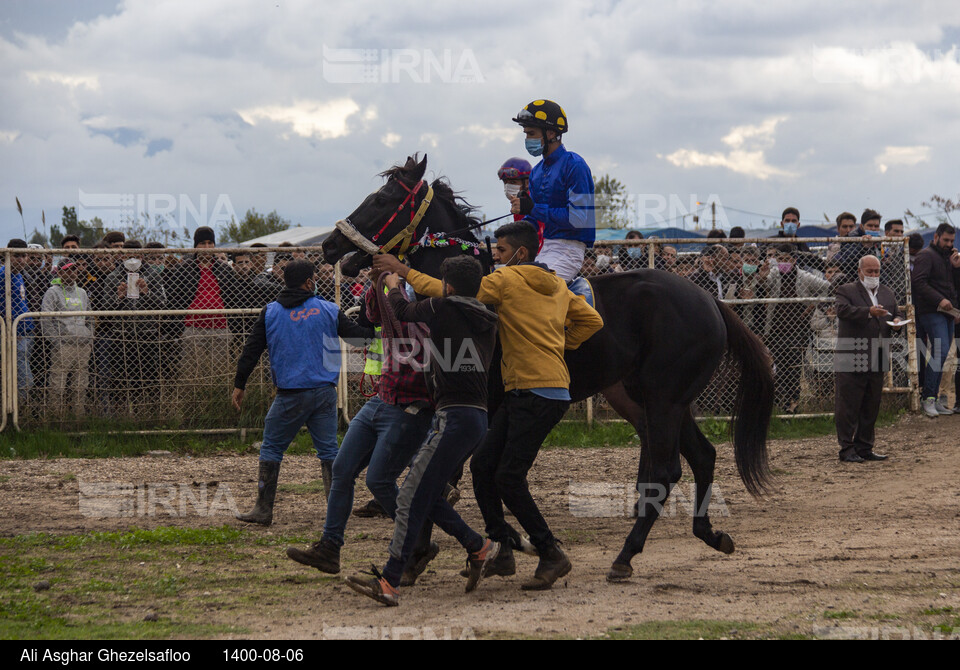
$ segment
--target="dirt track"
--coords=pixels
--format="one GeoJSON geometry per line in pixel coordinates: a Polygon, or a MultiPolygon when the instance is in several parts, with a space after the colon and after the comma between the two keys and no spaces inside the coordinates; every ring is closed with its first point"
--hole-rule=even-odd
{"type": "MultiPolygon", "coordinates": [[[[258,549],[254,557],[238,564],[186,566],[195,581],[213,573],[258,578],[285,585],[284,597],[255,606],[211,608],[211,620],[246,626],[255,637],[408,636],[588,636],[647,621],[718,620],[757,624],[759,632],[827,636],[836,625],[870,627],[939,623],[921,613],[933,609],[960,615],[960,420],[960,416],[931,421],[912,416],[881,432],[878,450],[892,457],[885,463],[843,464],[837,461],[834,438],[771,442],[771,464],[777,476],[774,492],[761,501],[749,497],[736,477],[730,445],[720,445],[717,484],[729,517],[714,516],[714,527],[729,532],[738,546],[733,556],[719,554],[692,536],[689,515],[680,504],[676,515],[656,523],[644,553],[634,559],[635,577],[627,584],[608,585],[603,578],[633,521],[627,518],[585,518],[570,514],[568,503],[571,482],[615,484],[627,492],[636,468],[638,448],[545,451],[531,473],[531,484],[547,517],[574,563],[574,571],[550,592],[533,594],[520,592],[518,583],[535,569],[534,560],[518,556],[518,577],[484,581],[476,594],[462,594],[461,551],[449,538],[439,537],[443,552],[417,585],[403,592],[400,609],[385,609],[352,593],[337,581],[287,561],[281,548],[258,549]]],[[[256,457],[225,456],[212,458],[152,457],[96,460],[10,461],[0,463],[0,533],[6,537],[38,531],[66,534],[137,527],[241,525],[225,515],[199,517],[190,505],[185,517],[170,517],[160,505],[154,518],[86,518],[79,512],[79,484],[109,481],[206,484],[208,491],[230,491],[241,510],[253,503],[256,457]]],[[[274,526],[254,533],[318,538],[323,518],[322,495],[281,492],[274,526]]],[[[392,527],[385,521],[351,519],[342,576],[383,561],[392,527]]],[[[297,456],[284,463],[280,483],[305,483],[320,478],[316,460],[297,456]]],[[[458,508],[476,528],[481,526],[468,484],[458,508]]],[[[680,491],[689,496],[690,477],[685,472],[680,491]]],[[[628,508],[626,494],[608,499],[628,508]]]]}

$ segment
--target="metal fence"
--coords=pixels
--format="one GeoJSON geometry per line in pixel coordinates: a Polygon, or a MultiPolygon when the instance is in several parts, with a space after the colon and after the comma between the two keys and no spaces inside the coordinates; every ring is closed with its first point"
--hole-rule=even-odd
{"type": "MultiPolygon", "coordinates": [[[[870,253],[881,261],[881,283],[892,289],[905,319],[914,319],[910,278],[910,257],[906,238],[763,238],[732,240],[695,238],[602,241],[587,253],[583,274],[587,276],[652,267],[684,276],[732,307],[751,330],[760,337],[772,355],[776,368],[775,413],[800,417],[833,415],[834,407],[834,354],[838,347],[834,292],[837,286],[858,280],[859,258],[870,253]],[[795,271],[781,273],[780,263],[795,265],[795,271]],[[793,247],[790,253],[778,251],[783,244],[793,247]]],[[[889,341],[894,368],[886,376],[884,392],[888,408],[918,409],[916,331],[912,321],[889,341]]],[[[740,372],[732,360],[725,359],[695,406],[700,417],[726,417],[731,413],[740,372]]],[[[609,410],[594,403],[593,414],[602,419],[610,416],[609,410]]]]}
{"type": "MultiPolygon", "coordinates": [[[[249,249],[116,249],[65,251],[5,249],[3,286],[2,355],[3,429],[10,413],[14,429],[105,430],[113,432],[245,432],[260,429],[274,394],[266,353],[248,382],[243,413],[236,413],[230,401],[238,357],[261,308],[280,294],[284,266],[296,257],[315,261],[318,293],[353,314],[361,311],[369,280],[341,278],[338,268],[323,264],[317,247],[278,247],[249,249]]],[[[705,255],[684,245],[703,244],[703,240],[600,241],[584,263],[584,276],[651,266],[683,275],[723,298],[766,343],[777,364],[777,402],[781,409],[799,415],[833,413],[832,361],[836,319],[831,313],[833,283],[824,279],[825,263],[848,244],[864,245],[860,240],[830,240],[832,248],[799,256],[799,278],[785,281],[775,264],[765,263],[769,240],[718,245],[719,250],[705,255]]],[[[339,400],[342,418],[346,423],[365,401],[370,388],[363,375],[364,351],[343,347],[339,400]]],[[[917,406],[916,355],[911,324],[900,337],[905,363],[887,377],[887,403],[897,407],[917,406]]],[[[912,317],[907,251],[903,241],[883,239],[874,242],[873,252],[883,253],[884,283],[894,289],[907,315],[912,317]]],[[[738,374],[732,362],[726,360],[696,404],[701,416],[726,416],[731,410],[738,374]]],[[[609,420],[617,418],[601,396],[573,406],[568,419],[609,420]]]]}

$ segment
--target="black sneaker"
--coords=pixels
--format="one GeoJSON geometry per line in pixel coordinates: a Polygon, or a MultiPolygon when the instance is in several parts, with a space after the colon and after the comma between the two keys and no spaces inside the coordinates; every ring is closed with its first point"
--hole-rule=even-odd
{"type": "Polygon", "coordinates": [[[400,585],[402,587],[413,586],[419,577],[425,570],[430,562],[439,554],[439,545],[435,542],[430,542],[428,550],[421,554],[412,556],[406,567],[401,578],[400,585]]]}
{"type": "Polygon", "coordinates": [[[389,517],[379,503],[374,498],[365,505],[352,511],[353,516],[361,518],[372,518],[389,517]]]}
{"type": "Polygon", "coordinates": [[[498,543],[487,538],[479,551],[468,553],[467,562],[467,567],[468,573],[465,591],[468,593],[475,590],[482,577],[489,574],[488,570],[490,565],[496,558],[502,546],[498,543]]]}
{"type": "Polygon", "coordinates": [[[307,566],[313,567],[325,573],[337,575],[340,571],[340,547],[333,542],[324,538],[315,543],[308,550],[302,550],[296,547],[290,547],[285,551],[290,559],[307,566]]]}

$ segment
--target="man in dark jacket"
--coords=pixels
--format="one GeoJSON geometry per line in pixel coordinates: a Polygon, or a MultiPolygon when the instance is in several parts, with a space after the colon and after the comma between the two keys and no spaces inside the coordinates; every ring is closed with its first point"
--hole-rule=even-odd
{"type": "Polygon", "coordinates": [[[838,339],[834,365],[836,376],[836,401],[835,417],[840,447],[839,460],[846,462],[882,461],[888,457],[873,452],[875,441],[875,423],[880,411],[884,374],[890,367],[889,340],[891,328],[888,322],[900,323],[896,297],[891,289],[880,284],[880,261],[874,256],[865,256],[860,260],[858,272],[859,280],[839,287],[836,293],[836,310],[838,321],[838,339]]]}
{"type": "Polygon", "coordinates": [[[232,402],[237,411],[241,409],[247,381],[265,349],[269,352],[271,374],[277,389],[277,395],[266,417],[260,454],[257,503],[250,513],[236,516],[243,522],[271,525],[279,470],[284,453],[302,426],[306,424],[321,464],[325,487],[328,491],[329,470],[337,454],[337,399],[336,384],[340,371],[340,347],[338,337],[363,339],[372,337],[372,330],[359,327],[335,305],[314,296],[314,268],[311,262],[302,260],[290,262],[285,273],[286,287],[277,300],[264,307],[248,338],[237,366],[232,402]]]}
{"type": "MultiPolygon", "coordinates": [[[[97,334],[103,341],[101,356],[106,354],[109,384],[102,390],[102,399],[108,412],[118,409],[135,417],[141,413],[145,405],[158,401],[159,380],[163,378],[160,347],[161,319],[155,316],[123,317],[100,317],[97,334]]],[[[166,305],[160,270],[146,263],[137,251],[143,248],[139,240],[126,240],[122,247],[131,251],[124,255],[116,269],[104,278],[102,285],[108,290],[103,297],[103,309],[113,311],[164,310],[166,305]],[[128,279],[134,267],[137,274],[136,290],[128,293],[128,279]],[[140,261],[139,267],[135,263],[128,268],[123,264],[131,261],[140,261]]]]}
{"type": "MultiPolygon", "coordinates": [[[[229,265],[215,257],[212,253],[199,253],[185,260],[171,273],[171,277],[165,281],[169,309],[182,310],[208,310],[233,308],[239,297],[235,273],[229,265]]],[[[173,324],[171,329],[181,330],[182,354],[181,367],[183,379],[204,380],[216,380],[224,375],[230,362],[229,349],[230,335],[224,315],[188,315],[173,324]]],[[[194,248],[199,249],[215,249],[215,233],[208,227],[199,227],[194,234],[194,248]]]]}
{"type": "Polygon", "coordinates": [[[348,578],[347,586],[390,607],[398,604],[401,576],[412,555],[422,528],[429,519],[455,538],[467,550],[468,580],[465,591],[474,591],[488,564],[497,557],[500,545],[471,529],[442,495],[447,482],[464,461],[473,453],[485,436],[487,425],[487,374],[496,343],[497,317],[476,299],[483,274],[480,264],[473,258],[462,256],[446,260],[441,267],[444,297],[409,303],[400,291],[398,275],[391,274],[384,280],[390,291],[388,299],[399,321],[426,323],[430,330],[430,359],[427,377],[431,395],[437,407],[431,431],[418,453],[398,495],[394,535],[382,576],[348,578]]]}
{"type": "Polygon", "coordinates": [[[913,292],[918,322],[928,338],[930,355],[924,371],[923,410],[931,418],[954,413],[941,404],[938,398],[943,368],[953,343],[955,325],[960,322],[959,318],[949,313],[958,307],[957,284],[957,275],[960,268],[960,254],[954,247],[956,230],[952,225],[944,223],[939,226],[931,245],[916,255],[912,276],[913,292]]]}

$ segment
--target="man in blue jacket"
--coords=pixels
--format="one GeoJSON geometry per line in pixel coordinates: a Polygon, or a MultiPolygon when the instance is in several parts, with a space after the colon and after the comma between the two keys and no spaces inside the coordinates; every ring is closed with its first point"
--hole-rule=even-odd
{"type": "MultiPolygon", "coordinates": [[[[34,322],[31,318],[27,317],[20,321],[17,327],[17,375],[18,389],[25,390],[32,388],[33,380],[30,365],[31,352],[33,341],[34,322]]],[[[11,254],[10,285],[12,298],[10,307],[11,313],[11,323],[19,316],[30,311],[28,304],[26,288],[22,272],[27,262],[26,256],[22,254],[11,254]]],[[[6,318],[6,310],[4,286],[6,268],[0,266],[0,318],[6,318]]],[[[27,244],[24,240],[15,238],[8,242],[8,248],[27,248],[27,244]]]]}
{"type": "Polygon", "coordinates": [[[329,493],[332,464],[337,454],[337,398],[336,385],[340,370],[339,337],[365,339],[373,338],[373,329],[359,327],[335,305],[315,296],[314,264],[306,260],[295,260],[286,266],[284,273],[285,288],[274,302],[269,303],[262,311],[248,338],[238,363],[232,400],[234,407],[240,412],[247,382],[265,348],[269,353],[271,375],[277,388],[277,395],[266,417],[260,454],[257,503],[250,513],[236,516],[240,521],[271,525],[279,470],[284,453],[302,426],[306,424],[321,462],[325,489],[329,493]]]}
{"type": "Polygon", "coordinates": [[[541,247],[536,260],[546,265],[568,283],[576,278],[583,263],[586,249],[592,247],[595,239],[594,184],[590,168],[580,155],[566,150],[561,141],[562,134],[568,130],[568,119],[560,105],[550,100],[536,100],[525,106],[513,120],[523,127],[526,149],[531,155],[544,157],[531,171],[528,197],[511,198],[511,213],[525,215],[525,220],[537,228],[541,238],[541,247]]]}

